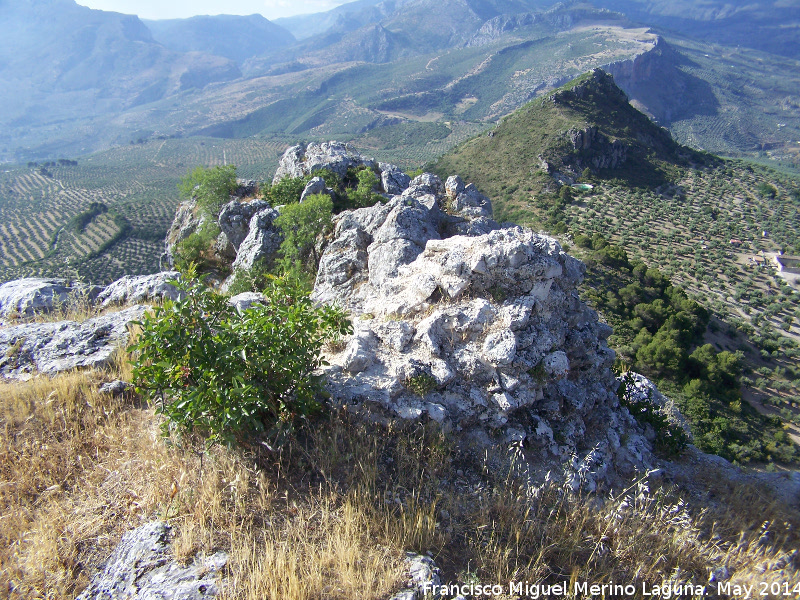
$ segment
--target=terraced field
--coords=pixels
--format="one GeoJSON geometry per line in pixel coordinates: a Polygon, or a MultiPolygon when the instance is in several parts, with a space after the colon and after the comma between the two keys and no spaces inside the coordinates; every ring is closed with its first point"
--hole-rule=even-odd
{"type": "Polygon", "coordinates": [[[80,159],[77,166],[55,164],[10,168],[0,175],[0,281],[24,276],[50,274],[74,277],[94,282],[105,282],[126,275],[157,271],[164,238],[179,200],[176,184],[189,168],[199,165],[238,164],[240,177],[262,180],[270,178],[287,143],[279,140],[228,140],[194,138],[157,140],[122,147],[80,159]],[[71,221],[94,203],[105,205],[106,211],[94,216],[83,229],[70,226],[71,221]]]}

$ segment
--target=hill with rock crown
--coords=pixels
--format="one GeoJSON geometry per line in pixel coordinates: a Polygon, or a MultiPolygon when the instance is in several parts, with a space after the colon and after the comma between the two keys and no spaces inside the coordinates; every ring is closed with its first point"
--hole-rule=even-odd
{"type": "MultiPolygon", "coordinates": [[[[648,496],[647,478],[693,479],[709,468],[732,484],[748,481],[771,487],[787,506],[796,501],[800,481],[768,473],[749,479],[722,460],[690,448],[688,461],[673,463],[658,459],[653,452],[654,439],[665,432],[635,419],[625,402],[644,403],[682,428],[683,418],[646,378],[633,374],[618,397],[620,383],[610,369],[616,355],[605,342],[612,330],[580,298],[577,291],[585,265],[567,254],[555,239],[512,224],[493,221],[492,201],[454,174],[444,181],[428,172],[411,179],[393,166],[359,155],[341,143],[292,146],[282,157],[279,174],[312,176],[320,171],[358,165],[380,172],[383,198],[372,206],[343,211],[334,217],[334,229],[317,240],[322,255],[311,299],[346,306],[353,320],[353,334],[325,349],[328,405],[357,414],[371,423],[429,422],[448,434],[471,477],[481,469],[507,473],[535,495],[556,484],[562,497],[589,492],[601,503],[613,489],[629,491],[632,478],[637,478],[637,500],[648,496]]],[[[94,308],[179,297],[171,282],[181,274],[167,271],[158,275],[124,278],[101,290],[61,280],[19,280],[0,287],[0,377],[27,379],[38,373],[52,376],[72,368],[104,366],[128,339],[128,325],[141,319],[148,307],[142,303],[82,322],[29,323],[34,314],[52,311],[78,293],[94,308]]],[[[233,556],[219,550],[182,561],[170,557],[170,525],[154,520],[128,532],[79,598],[126,593],[141,597],[154,593],[167,598],[213,598],[233,579],[225,569],[233,556]]],[[[228,258],[239,271],[250,269],[243,257],[251,252],[248,239],[267,261],[280,233],[272,223],[281,210],[253,197],[253,187],[246,181],[216,216],[221,232],[214,246],[219,250],[227,244],[228,258]]],[[[406,561],[411,586],[392,596],[391,600],[419,597],[428,583],[444,581],[444,575],[429,557],[409,552],[406,561]]],[[[200,225],[190,202],[178,210],[168,248],[182,230],[200,225]]],[[[242,313],[265,298],[257,293],[245,293],[228,299],[242,313]]],[[[772,572],[793,573],[797,551],[771,563],[772,572]]],[[[101,387],[102,394],[129,394],[130,385],[118,379],[101,387]]],[[[328,193],[323,177],[311,177],[304,192],[328,193]]],[[[728,567],[712,571],[712,577],[729,579],[728,567]]],[[[442,508],[440,519],[451,518],[442,508]]]]}
{"type": "Polygon", "coordinates": [[[658,126],[630,104],[626,95],[615,83],[613,77],[601,69],[595,69],[548,94],[531,102],[500,121],[496,128],[488,133],[458,146],[434,162],[433,170],[442,175],[456,171],[472,181],[484,192],[492,196],[501,196],[505,186],[514,183],[525,187],[535,194],[554,190],[559,182],[573,183],[585,172],[609,178],[618,178],[630,184],[647,183],[654,186],[664,181],[672,164],[687,164],[698,156],[695,151],[681,146],[673,140],[667,130],[658,126]],[[494,157],[493,161],[485,161],[486,156],[494,157]]]}

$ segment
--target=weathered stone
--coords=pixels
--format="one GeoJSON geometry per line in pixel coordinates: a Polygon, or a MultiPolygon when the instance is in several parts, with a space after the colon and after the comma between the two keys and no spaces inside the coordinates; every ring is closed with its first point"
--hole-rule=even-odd
{"type": "Polygon", "coordinates": [[[375,165],[374,160],[360,155],[344,144],[335,141],[319,143],[311,143],[304,147],[300,145],[288,148],[281,158],[273,180],[273,185],[285,177],[301,177],[323,169],[328,170],[344,178],[348,168],[357,168],[362,166],[372,169],[375,165]]]}
{"type": "Polygon", "coordinates": [[[129,383],[118,379],[111,382],[104,383],[98,390],[101,393],[108,394],[116,397],[121,395],[134,387],[129,383]]]}
{"type": "Polygon", "coordinates": [[[94,577],[88,587],[79,595],[77,600],[202,600],[215,597],[220,591],[219,577],[228,560],[226,553],[220,552],[207,557],[195,558],[189,565],[181,565],[172,558],[169,543],[170,527],[164,523],[156,521],[141,526],[125,534],[101,572],[94,577]]]}
{"type": "Polygon", "coordinates": [[[396,351],[401,352],[413,338],[415,333],[414,327],[405,321],[388,321],[375,326],[373,329],[377,335],[385,345],[396,350],[396,351]]]}
{"type": "Polygon", "coordinates": [[[59,372],[81,367],[99,367],[108,363],[116,351],[127,344],[129,324],[142,318],[149,307],[137,305],[115,313],[110,313],[81,322],[65,321],[53,323],[33,323],[0,329],[0,375],[7,378],[26,379],[36,372],[52,375],[59,372]]]}
{"type": "Polygon", "coordinates": [[[432,586],[438,586],[442,584],[441,571],[430,557],[410,552],[406,552],[406,562],[409,574],[409,578],[407,583],[408,587],[393,595],[389,600],[420,600],[432,595],[432,586]]]}
{"type": "Polygon", "coordinates": [[[255,196],[258,192],[258,183],[254,180],[247,180],[239,178],[237,181],[237,186],[231,195],[234,198],[242,199],[255,196]]]}
{"type": "Polygon", "coordinates": [[[180,280],[181,276],[178,271],[168,271],[150,275],[134,276],[126,276],[107,286],[98,296],[96,300],[103,307],[128,303],[133,304],[155,299],[166,300],[177,300],[180,296],[179,290],[170,281],[180,280]]]}
{"type": "Polygon", "coordinates": [[[381,181],[384,192],[391,195],[396,195],[401,194],[404,190],[408,188],[412,179],[398,167],[394,165],[385,163],[379,163],[379,168],[381,172],[381,181]]]}
{"type": "Polygon", "coordinates": [[[474,218],[482,217],[490,220],[493,214],[492,207],[490,200],[478,191],[477,187],[470,183],[459,193],[451,200],[451,209],[456,215],[465,217],[474,218]]]}
{"type": "Polygon", "coordinates": [[[278,211],[272,208],[264,208],[252,216],[250,220],[248,234],[239,247],[237,257],[233,264],[233,268],[247,270],[252,269],[254,265],[260,261],[272,261],[283,240],[282,231],[274,225],[274,221],[279,215],[278,211]]]}
{"type": "Polygon", "coordinates": [[[300,201],[301,203],[307,199],[310,195],[325,194],[332,195],[333,191],[328,189],[323,177],[313,177],[307,184],[301,194],[300,201]]]}
{"type": "Polygon", "coordinates": [[[196,215],[197,203],[193,200],[188,200],[179,204],[165,240],[165,250],[160,259],[160,264],[162,269],[170,269],[174,268],[174,250],[176,245],[183,240],[196,231],[201,224],[201,218],[196,215]]]}
{"type": "Polygon", "coordinates": [[[244,292],[237,295],[230,297],[228,301],[240,314],[254,305],[262,303],[264,300],[264,295],[257,292],[244,292]]]}
{"type": "Polygon", "coordinates": [[[37,314],[50,312],[56,306],[66,304],[72,295],[80,292],[82,288],[73,286],[64,279],[25,278],[17,280],[10,281],[0,285],[0,316],[4,317],[14,315],[21,317],[29,317],[37,314]]]}
{"type": "Polygon", "coordinates": [[[561,351],[556,351],[545,356],[543,360],[543,365],[546,372],[549,375],[556,378],[565,376],[570,370],[569,360],[565,352],[561,351]]]}
{"type": "Polygon", "coordinates": [[[221,208],[218,219],[218,223],[221,231],[227,238],[231,244],[237,251],[249,232],[251,218],[257,213],[270,207],[269,203],[264,200],[259,199],[251,202],[243,203],[236,200],[230,201],[221,208]]]}
{"type": "MultiPolygon", "coordinates": [[[[650,464],[650,448],[630,414],[620,411],[610,365],[614,354],[607,346],[608,328],[579,300],[576,289],[582,278],[583,265],[563,252],[555,240],[518,227],[499,229],[476,237],[456,236],[440,239],[433,225],[443,223],[439,208],[429,209],[413,196],[394,197],[385,210],[341,216],[335,230],[335,239],[326,251],[313,297],[345,304],[355,315],[366,315],[344,352],[327,354],[329,389],[336,401],[380,410],[399,419],[418,419],[425,415],[447,427],[457,426],[472,446],[527,442],[542,449],[530,466],[539,461],[543,473],[562,463],[564,483],[587,490],[598,489],[612,476],[633,474],[650,464]],[[359,256],[341,278],[327,268],[344,264],[336,257],[359,256]],[[421,398],[419,385],[407,386],[407,382],[431,382],[421,398]],[[563,463],[574,452],[577,461],[563,463]]],[[[461,187],[451,179],[451,191],[461,187]]]]}
{"type": "Polygon", "coordinates": [[[462,179],[458,175],[454,175],[447,178],[445,185],[445,193],[451,200],[456,198],[459,194],[463,192],[465,188],[465,185],[462,179]]]}
{"type": "Polygon", "coordinates": [[[512,362],[516,355],[516,339],[512,331],[504,330],[489,335],[483,345],[483,353],[487,360],[496,365],[506,365],[512,362]]]}

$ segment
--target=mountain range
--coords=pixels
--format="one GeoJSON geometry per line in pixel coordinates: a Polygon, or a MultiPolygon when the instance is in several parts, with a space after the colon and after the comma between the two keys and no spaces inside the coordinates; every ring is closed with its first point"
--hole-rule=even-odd
{"type": "Polygon", "coordinates": [[[633,103],[685,144],[727,154],[768,152],[786,162],[798,161],[800,130],[800,67],[794,31],[800,19],[796,2],[753,3],[717,1],[675,9],[673,3],[626,0],[571,1],[554,4],[548,0],[357,0],[324,13],[270,21],[258,15],[202,17],[145,22],[134,16],[88,9],[70,0],[25,0],[0,4],[0,159],[11,162],[79,155],[140,140],[197,135],[299,139],[392,137],[396,129],[420,131],[417,124],[465,122],[485,127],[540,94],[592,68],[602,67],[612,73],[633,103]]]}

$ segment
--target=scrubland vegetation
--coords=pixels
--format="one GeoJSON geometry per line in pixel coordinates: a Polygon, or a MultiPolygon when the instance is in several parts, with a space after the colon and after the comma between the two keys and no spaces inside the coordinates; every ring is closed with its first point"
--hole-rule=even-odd
{"type": "Polygon", "coordinates": [[[166,519],[174,528],[173,552],[180,561],[222,549],[230,553],[225,598],[385,598],[405,584],[404,551],[430,552],[449,581],[467,583],[606,581],[659,584],[663,581],[707,583],[711,571],[726,566],[736,583],[787,582],[781,561],[798,543],[799,515],[772,501],[764,490],[730,483],[710,472],[693,474],[690,488],[702,486],[712,500],[640,480],[629,488],[584,499],[550,484],[535,488],[514,477],[514,456],[476,458],[438,429],[419,425],[385,427],[352,418],[343,407],[309,418],[279,450],[269,451],[258,436],[244,438],[238,447],[206,446],[203,437],[191,433],[163,438],[155,412],[133,393],[117,398],[97,393],[98,382],[132,376],[124,352],[115,366],[104,372],[86,372],[27,382],[0,384],[2,430],[0,460],[0,540],[0,581],[9,598],[70,598],[82,589],[125,531],[153,518],[166,519]]]}

